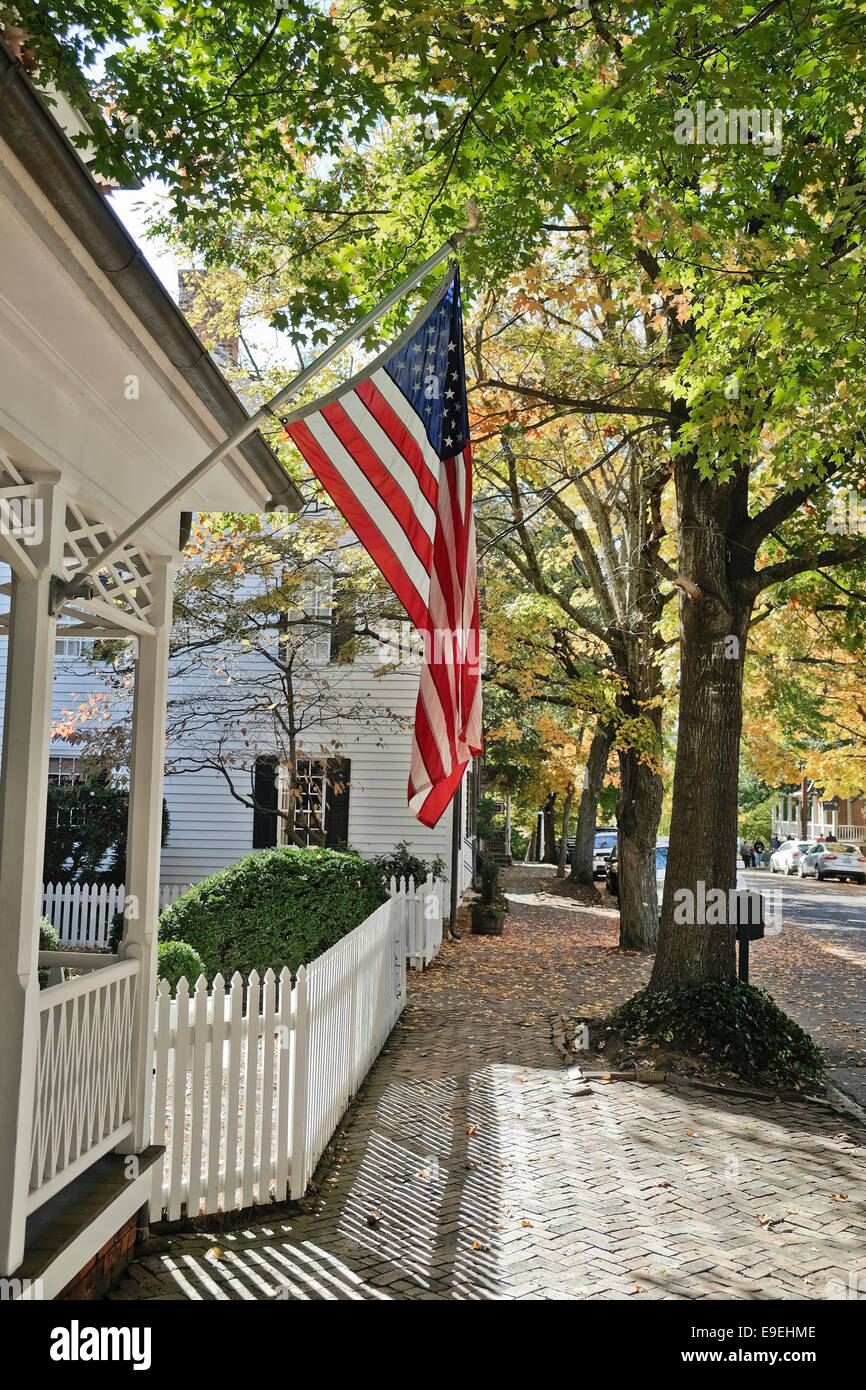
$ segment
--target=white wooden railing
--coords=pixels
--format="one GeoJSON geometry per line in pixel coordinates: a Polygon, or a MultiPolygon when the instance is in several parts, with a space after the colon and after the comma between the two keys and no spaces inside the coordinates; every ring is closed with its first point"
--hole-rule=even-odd
{"type": "MultiPolygon", "coordinates": [[[[817,822],[810,819],[807,823],[806,839],[815,839],[819,837],[845,842],[866,843],[866,827],[838,823],[834,830],[833,823],[817,822]]],[[[797,839],[802,838],[799,819],[790,821],[773,821],[773,832],[783,841],[789,834],[797,839]]]]}
{"type": "Polygon", "coordinates": [[[416,889],[413,881],[391,884],[391,897],[363,923],[292,978],[286,969],[276,978],[270,969],[261,980],[253,971],[246,987],[237,973],[228,986],[218,974],[210,989],[202,976],[193,988],[182,978],[173,997],[167,980],[160,983],[157,1000],[154,1057],[154,1142],[166,1145],[165,1159],[155,1178],[151,1212],[154,1221],[242,1208],[302,1195],[327,1142],[394,1026],[404,1006],[407,957],[415,970],[427,966],[441,947],[444,884],[429,880],[416,889]]]}
{"type": "Polygon", "coordinates": [[[28,1211],[33,1211],[131,1133],[131,1087],[130,1064],[135,985],[138,961],[131,958],[47,988],[40,993],[28,1211]]]}
{"type": "MultiPolygon", "coordinates": [[[[106,948],[115,914],[125,906],[125,885],[102,885],[75,883],[43,884],[42,914],[57,931],[62,945],[74,948],[106,948]]],[[[165,884],[160,887],[160,910],[187,890],[188,884],[165,884]]]]}

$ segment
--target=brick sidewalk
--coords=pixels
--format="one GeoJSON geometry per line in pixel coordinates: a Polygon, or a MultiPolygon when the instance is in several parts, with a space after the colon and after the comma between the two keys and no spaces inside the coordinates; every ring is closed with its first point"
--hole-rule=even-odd
{"type": "Polygon", "coordinates": [[[466,1299],[538,1298],[824,1299],[858,1286],[866,1297],[866,1181],[862,1169],[866,1134],[854,1122],[816,1105],[737,1101],[710,1094],[615,1083],[578,1096],[551,1041],[551,1020],[561,1012],[603,1011],[645,982],[650,960],[616,952],[616,913],[579,906],[556,891],[549,871],[518,869],[507,876],[512,909],[503,938],[469,938],[446,946],[430,971],[412,982],[409,1005],[319,1169],[317,1190],[299,1215],[252,1221],[229,1234],[174,1236],[168,1249],[142,1254],[111,1297],[126,1299],[466,1299]]]}

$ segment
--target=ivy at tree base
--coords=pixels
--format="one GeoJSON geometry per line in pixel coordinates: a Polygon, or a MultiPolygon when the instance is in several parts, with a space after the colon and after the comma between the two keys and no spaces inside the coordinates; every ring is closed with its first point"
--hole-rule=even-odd
{"type": "Polygon", "coordinates": [[[741,982],[726,984],[710,982],[689,988],[639,991],[610,1014],[604,1024],[629,1042],[672,1047],[690,1053],[749,1082],[778,1087],[810,1088],[822,1082],[824,1075],[824,1058],[811,1037],[780,1009],[769,993],[741,982]]]}

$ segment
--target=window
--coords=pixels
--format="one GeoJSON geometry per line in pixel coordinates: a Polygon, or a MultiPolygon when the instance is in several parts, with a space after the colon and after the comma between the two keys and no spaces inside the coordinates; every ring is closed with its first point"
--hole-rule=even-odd
{"type": "Polygon", "coordinates": [[[92,639],[69,637],[56,637],[55,656],[60,659],[75,659],[89,655],[92,651],[94,643],[92,639]]]}
{"type": "Polygon", "coordinates": [[[49,760],[49,771],[48,778],[49,784],[58,785],[72,785],[81,780],[81,775],[77,769],[77,761],[76,757],[52,756],[49,760]]]}
{"type": "Polygon", "coordinates": [[[312,665],[327,664],[331,658],[332,590],[330,575],[322,575],[299,588],[297,606],[288,613],[290,625],[288,630],[293,644],[297,645],[306,661],[312,665]],[[307,622],[300,626],[297,621],[303,616],[307,622]]]}
{"type": "MultiPolygon", "coordinates": [[[[301,835],[305,844],[321,844],[326,815],[326,763],[305,760],[298,763],[298,784],[295,795],[294,830],[301,835]]],[[[287,783],[281,790],[281,803],[284,809],[288,809],[289,790],[287,783]]],[[[280,829],[285,830],[285,822],[280,829]]]]}
{"type": "Polygon", "coordinates": [[[289,805],[289,788],[286,770],[275,757],[257,758],[253,774],[254,796],[257,803],[253,819],[253,848],[297,845],[299,839],[302,844],[332,847],[348,842],[348,823],[350,760],[337,758],[299,760],[294,819],[296,839],[289,836],[285,820],[276,814],[278,809],[286,813],[289,805]]]}

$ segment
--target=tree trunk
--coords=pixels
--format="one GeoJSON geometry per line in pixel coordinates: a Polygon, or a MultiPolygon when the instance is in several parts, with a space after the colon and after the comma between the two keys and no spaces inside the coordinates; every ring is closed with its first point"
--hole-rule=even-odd
{"type": "Polygon", "coordinates": [[[553,864],[557,863],[556,828],[555,813],[556,793],[551,793],[548,797],[543,809],[544,837],[544,850],[543,854],[544,862],[553,864]]]}
{"type": "Polygon", "coordinates": [[[599,796],[602,788],[613,736],[612,728],[608,725],[599,725],[594,733],[588,757],[583,788],[579,803],[574,850],[569,881],[587,884],[593,884],[593,855],[599,796]]]}
{"type": "Polygon", "coordinates": [[[536,855],[536,851],[538,828],[538,821],[536,816],[536,824],[531,833],[524,862],[534,862],[536,855]]]}
{"type": "Polygon", "coordinates": [[[567,840],[572,807],[574,796],[574,786],[569,786],[565,796],[563,810],[561,835],[558,854],[556,878],[566,878],[567,860],[567,840]]]}
{"type": "Polygon", "coordinates": [[[742,720],[743,665],[752,601],[747,584],[738,582],[739,572],[747,576],[753,559],[733,542],[737,507],[742,515],[742,489],[748,484],[744,474],[725,485],[700,480],[691,460],[681,457],[675,467],[680,516],[679,571],[703,591],[698,600],[681,597],[680,706],[670,842],[658,945],[650,987],[687,986],[706,981],[732,982],[735,978],[735,928],[727,911],[721,924],[708,923],[702,905],[711,889],[728,891],[736,885],[738,759],[742,720]]]}
{"type": "MultiPolygon", "coordinates": [[[[658,939],[659,917],[656,870],[656,843],[663,796],[663,779],[656,766],[640,757],[637,749],[628,746],[619,753],[621,789],[617,807],[618,841],[618,872],[621,948],[648,951],[654,950],[658,939]]],[[[661,710],[654,709],[643,714],[652,721],[657,735],[656,758],[661,754],[661,710]]]]}

